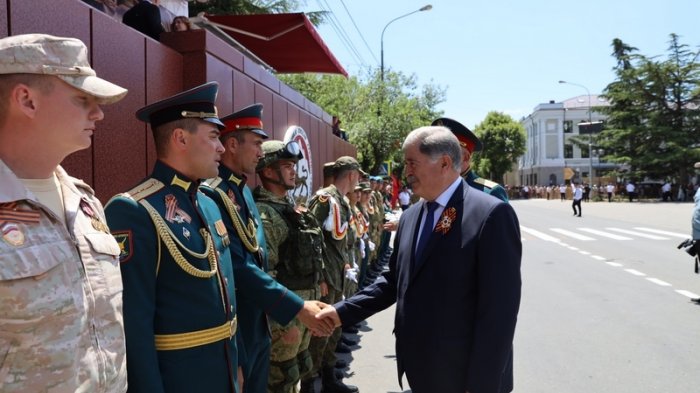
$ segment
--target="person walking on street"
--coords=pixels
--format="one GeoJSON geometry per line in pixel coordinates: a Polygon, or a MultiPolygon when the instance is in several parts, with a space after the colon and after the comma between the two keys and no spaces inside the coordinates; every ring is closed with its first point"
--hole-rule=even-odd
{"type": "Polygon", "coordinates": [[[626,186],[626,190],[630,204],[633,200],[635,196],[635,192],[636,188],[634,184],[630,181],[631,182],[628,182],[626,186]]]}
{"type": "Polygon", "coordinates": [[[560,196],[560,201],[562,201],[563,202],[566,198],[566,188],[567,188],[565,184],[561,184],[559,188],[560,196]]]}
{"type": "Polygon", "coordinates": [[[606,191],[609,204],[612,200],[613,195],[615,188],[613,184],[612,183],[608,183],[606,186],[606,191]]]}
{"type": "Polygon", "coordinates": [[[37,34],[27,34],[0,38],[0,239],[0,364],[0,390],[4,392],[126,392],[127,385],[124,326],[122,312],[122,283],[119,266],[119,245],[110,234],[102,205],[89,185],[68,175],[60,164],[71,153],[89,148],[98,123],[105,117],[100,106],[120,101],[128,90],[97,77],[89,63],[87,47],[79,39],[37,34]]]}
{"type": "Polygon", "coordinates": [[[576,216],[581,217],[581,203],[583,196],[583,191],[581,185],[577,184],[572,184],[573,190],[573,198],[572,207],[574,212],[574,216],[576,216]],[[578,212],[577,210],[578,207],[578,212]]]}

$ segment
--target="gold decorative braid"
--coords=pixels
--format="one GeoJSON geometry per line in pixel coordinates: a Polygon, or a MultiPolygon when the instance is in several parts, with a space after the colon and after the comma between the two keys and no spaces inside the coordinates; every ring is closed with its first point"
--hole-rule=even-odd
{"type": "Polygon", "coordinates": [[[252,253],[258,253],[259,247],[256,235],[256,229],[253,221],[250,217],[247,227],[244,227],[242,219],[236,207],[229,197],[221,189],[215,188],[216,192],[219,194],[232,221],[234,228],[246,249],[252,253]]]}
{"type": "Polygon", "coordinates": [[[144,199],[139,201],[147,210],[156,228],[157,232],[163,241],[176,263],[187,273],[195,277],[209,279],[217,273],[217,261],[213,243],[210,233],[204,228],[200,228],[200,234],[205,240],[205,253],[197,253],[190,250],[182,244],[172,232],[163,219],[152,205],[144,199]],[[210,271],[201,270],[191,265],[178,249],[178,245],[190,255],[196,258],[202,259],[207,258],[209,262],[210,271]]]}
{"type": "Polygon", "coordinates": [[[155,345],[156,349],[161,351],[185,349],[208,344],[227,339],[231,339],[235,334],[237,330],[237,318],[235,315],[232,320],[227,322],[220,326],[216,327],[192,332],[172,334],[155,334],[155,345]]]}

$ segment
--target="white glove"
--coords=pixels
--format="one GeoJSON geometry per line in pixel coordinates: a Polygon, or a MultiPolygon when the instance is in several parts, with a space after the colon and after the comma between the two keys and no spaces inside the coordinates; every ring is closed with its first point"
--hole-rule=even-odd
{"type": "Polygon", "coordinates": [[[368,241],[369,243],[369,247],[370,251],[374,251],[376,247],[376,246],[372,241],[368,241]]]}
{"type": "Polygon", "coordinates": [[[357,279],[357,271],[354,269],[350,269],[346,270],[345,276],[347,279],[352,281],[356,283],[358,282],[357,279]]]}
{"type": "Polygon", "coordinates": [[[359,244],[361,257],[363,260],[366,256],[365,247],[366,247],[365,243],[363,239],[359,239],[359,244]]]}

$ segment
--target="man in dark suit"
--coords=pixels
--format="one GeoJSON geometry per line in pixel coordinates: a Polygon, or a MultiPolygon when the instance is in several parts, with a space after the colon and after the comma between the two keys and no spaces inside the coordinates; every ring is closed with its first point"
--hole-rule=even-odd
{"type": "Polygon", "coordinates": [[[396,303],[395,332],[399,384],[404,371],[414,393],[498,393],[512,391],[512,374],[506,371],[520,302],[521,284],[520,266],[521,246],[518,220],[511,206],[471,187],[460,177],[461,149],[457,139],[445,126],[421,127],[410,133],[404,142],[405,172],[414,192],[423,199],[404,212],[399,223],[388,272],[354,296],[322,311],[316,318],[331,318],[336,324],[351,325],[396,303]]]}
{"type": "Polygon", "coordinates": [[[164,30],[161,21],[160,11],[157,5],[147,0],[140,0],[139,2],[126,12],[122,18],[122,22],[127,25],[152,38],[158,41],[160,35],[164,30]]]}

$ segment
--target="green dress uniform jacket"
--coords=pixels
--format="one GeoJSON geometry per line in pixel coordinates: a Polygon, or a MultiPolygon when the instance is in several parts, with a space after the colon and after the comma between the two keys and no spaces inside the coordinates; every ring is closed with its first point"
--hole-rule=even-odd
{"type": "Polygon", "coordinates": [[[114,196],[105,208],[108,223],[121,249],[120,258],[124,289],[123,295],[129,392],[236,392],[237,375],[236,316],[236,305],[233,276],[228,247],[229,237],[216,204],[198,190],[198,182],[184,176],[158,160],[150,177],[131,191],[114,196]]]}
{"type": "Polygon", "coordinates": [[[324,256],[325,278],[326,283],[337,291],[342,291],[343,287],[344,271],[344,264],[348,263],[347,254],[347,235],[349,218],[350,216],[349,207],[345,202],[343,197],[334,185],[320,189],[309,202],[309,209],[319,223],[323,230],[326,248],[326,252],[324,256]]]}
{"type": "Polygon", "coordinates": [[[507,203],[508,199],[506,191],[502,186],[495,182],[480,177],[472,170],[468,170],[462,176],[467,182],[471,187],[478,189],[507,203]]]}
{"type": "Polygon", "coordinates": [[[244,391],[252,393],[265,393],[267,389],[267,378],[269,370],[270,340],[270,333],[267,315],[284,326],[290,322],[303,307],[303,299],[277,282],[266,273],[267,262],[265,236],[258,211],[249,188],[245,184],[245,177],[233,173],[229,168],[220,165],[219,176],[201,187],[202,191],[216,201],[222,213],[226,227],[231,236],[230,248],[236,280],[236,293],[241,334],[238,342],[239,348],[239,361],[245,376],[244,391]],[[258,251],[248,250],[252,245],[257,245],[258,251]]]}

